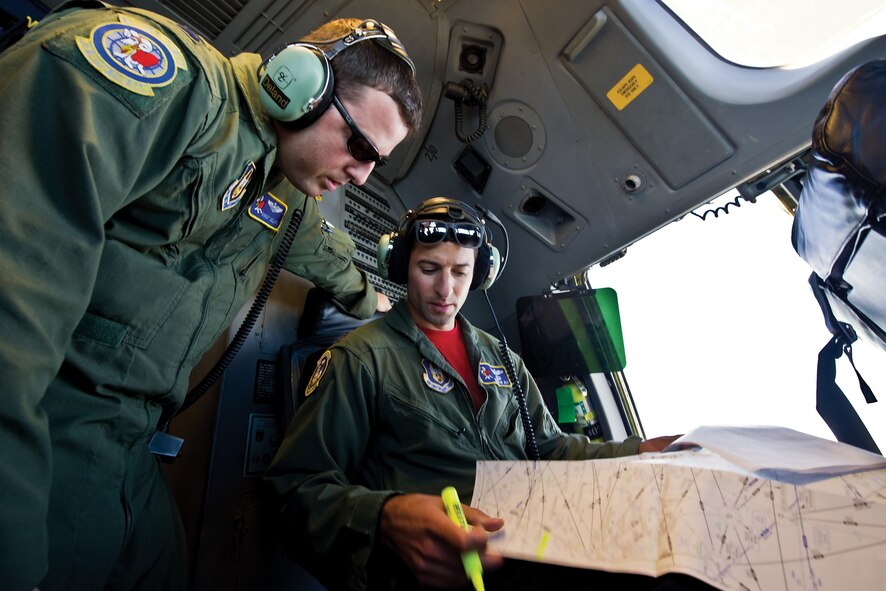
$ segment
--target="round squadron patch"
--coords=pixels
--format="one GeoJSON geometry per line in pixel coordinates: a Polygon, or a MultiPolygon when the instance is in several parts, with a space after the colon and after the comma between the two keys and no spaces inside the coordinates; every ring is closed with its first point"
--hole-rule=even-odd
{"type": "Polygon", "coordinates": [[[140,95],[154,96],[153,88],[166,86],[175,79],[178,69],[188,69],[183,54],[163,33],[143,22],[121,16],[119,22],[100,24],[92,30],[89,37],[77,37],[77,47],[90,64],[110,81],[140,95]]]}
{"type": "Polygon", "coordinates": [[[315,369],[309,380],[305,390],[305,397],[309,396],[314,391],[318,385],[320,380],[327,370],[331,356],[331,350],[326,350],[317,362],[315,369]]]}

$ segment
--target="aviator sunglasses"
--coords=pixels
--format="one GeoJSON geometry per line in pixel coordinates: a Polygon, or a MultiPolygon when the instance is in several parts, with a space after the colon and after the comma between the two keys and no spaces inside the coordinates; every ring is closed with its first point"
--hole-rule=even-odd
{"type": "Polygon", "coordinates": [[[377,149],[359,128],[353,120],[336,95],[333,95],[332,102],[352,132],[347,142],[347,147],[350,154],[357,160],[363,162],[373,162],[377,168],[388,164],[388,158],[380,156],[377,149]]]}
{"type": "Polygon", "coordinates": [[[466,222],[448,222],[431,219],[415,221],[415,233],[417,242],[428,245],[442,243],[448,236],[452,236],[453,240],[461,246],[467,248],[476,249],[481,245],[484,235],[484,228],[478,224],[466,222]]]}

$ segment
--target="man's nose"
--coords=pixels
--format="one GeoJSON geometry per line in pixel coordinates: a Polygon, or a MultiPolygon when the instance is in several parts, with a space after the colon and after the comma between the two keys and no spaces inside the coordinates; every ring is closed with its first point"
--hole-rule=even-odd
{"type": "Polygon", "coordinates": [[[437,290],[440,295],[444,296],[448,296],[452,291],[454,280],[452,276],[448,272],[439,273],[439,277],[437,283],[437,290]]]}
{"type": "Polygon", "coordinates": [[[365,162],[354,160],[352,165],[346,168],[346,172],[352,183],[356,185],[362,185],[367,181],[369,176],[374,168],[375,164],[373,161],[365,162]]]}

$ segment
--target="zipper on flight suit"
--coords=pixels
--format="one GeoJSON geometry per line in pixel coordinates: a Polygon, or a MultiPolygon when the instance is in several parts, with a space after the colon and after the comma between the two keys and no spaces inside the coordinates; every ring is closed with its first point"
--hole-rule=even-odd
{"type": "Polygon", "coordinates": [[[247,213],[249,207],[263,187],[263,183],[255,182],[258,178],[264,178],[263,170],[257,168],[247,190],[235,212],[232,212],[232,219],[210,238],[206,246],[199,254],[200,258],[207,267],[209,278],[209,284],[203,292],[200,322],[192,334],[186,352],[186,356],[190,356],[197,341],[204,331],[209,311],[208,303],[214,293],[218,283],[218,261],[231,233],[242,227],[244,217],[247,213]]]}

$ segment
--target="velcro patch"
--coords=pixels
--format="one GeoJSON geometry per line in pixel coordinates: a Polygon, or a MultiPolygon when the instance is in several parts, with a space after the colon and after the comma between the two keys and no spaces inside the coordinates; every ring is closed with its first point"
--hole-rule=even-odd
{"type": "Polygon", "coordinates": [[[305,390],[305,397],[311,395],[318,385],[320,380],[323,376],[328,368],[331,355],[330,350],[326,350],[317,362],[315,369],[309,380],[305,390]]]}
{"type": "Polygon", "coordinates": [[[423,378],[428,387],[437,392],[442,393],[446,393],[452,390],[455,386],[453,379],[426,359],[422,359],[422,364],[424,371],[423,378]]]}
{"type": "Polygon", "coordinates": [[[249,216],[276,232],[282,225],[284,217],[288,207],[285,202],[278,199],[271,193],[265,193],[250,205],[248,212],[249,216]]]}
{"type": "Polygon", "coordinates": [[[146,22],[123,14],[118,14],[118,21],[108,21],[93,25],[91,30],[85,28],[48,39],[43,43],[44,48],[53,54],[69,62],[124,104],[137,116],[143,117],[167,102],[168,98],[193,79],[184,54],[168,36],[146,22]]]}
{"type": "Polygon", "coordinates": [[[245,166],[243,171],[240,176],[232,181],[228,186],[221,200],[221,210],[224,211],[233,207],[239,202],[245,193],[249,183],[256,169],[256,167],[253,161],[248,161],[245,166]]]}
{"type": "Polygon", "coordinates": [[[512,383],[504,367],[500,366],[495,366],[482,362],[479,365],[479,381],[483,384],[494,384],[503,387],[512,388],[512,383]]]}
{"type": "Polygon", "coordinates": [[[76,38],[78,49],[91,65],[110,81],[135,93],[147,96],[154,96],[154,88],[166,86],[174,80],[179,69],[188,69],[182,52],[160,31],[143,22],[121,15],[118,21],[95,26],[89,36],[76,38]]]}

